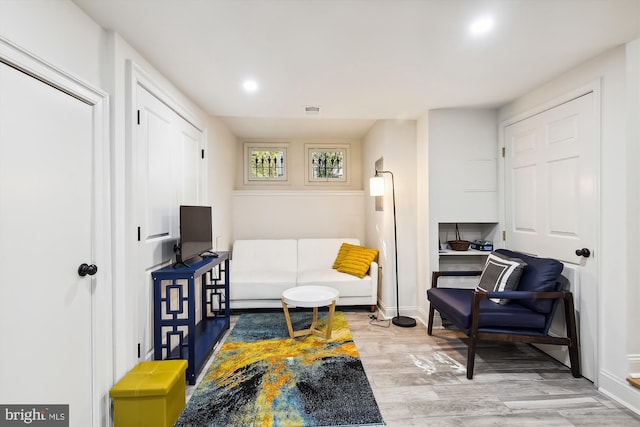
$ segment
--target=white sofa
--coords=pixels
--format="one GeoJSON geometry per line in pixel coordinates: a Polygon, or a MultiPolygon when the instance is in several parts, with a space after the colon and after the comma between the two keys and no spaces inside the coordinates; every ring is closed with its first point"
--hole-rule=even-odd
{"type": "Polygon", "coordinates": [[[329,286],[338,290],[339,298],[337,305],[368,305],[373,309],[377,303],[378,275],[378,265],[376,261],[372,262],[366,275],[362,278],[339,272],[332,267],[342,243],[360,245],[359,239],[351,238],[320,238],[316,239],[279,239],[237,240],[233,245],[230,264],[230,309],[267,308],[281,307],[281,295],[284,290],[295,286],[316,285],[329,286]]]}

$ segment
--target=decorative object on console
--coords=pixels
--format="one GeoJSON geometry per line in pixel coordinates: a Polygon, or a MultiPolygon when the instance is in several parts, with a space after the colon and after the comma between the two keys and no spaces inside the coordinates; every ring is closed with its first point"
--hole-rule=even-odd
{"type": "Polygon", "coordinates": [[[416,320],[407,316],[401,316],[400,313],[399,292],[398,271],[398,252],[397,237],[396,214],[395,188],[394,177],[392,171],[380,170],[375,170],[375,176],[370,179],[370,196],[379,196],[384,195],[384,177],[378,175],[386,173],[391,175],[392,189],[393,210],[395,261],[395,271],[396,293],[397,315],[392,319],[392,323],[397,326],[404,327],[416,327],[416,320]]]}
{"type": "Polygon", "coordinates": [[[494,247],[493,248],[493,243],[492,241],[484,240],[475,240],[471,243],[470,248],[473,249],[481,251],[489,251],[487,252],[493,251],[494,247]]]}
{"type": "Polygon", "coordinates": [[[456,240],[452,240],[447,242],[453,251],[467,251],[472,243],[471,242],[466,240],[462,240],[461,237],[459,230],[458,224],[456,222],[455,228],[456,236],[456,240]]]}

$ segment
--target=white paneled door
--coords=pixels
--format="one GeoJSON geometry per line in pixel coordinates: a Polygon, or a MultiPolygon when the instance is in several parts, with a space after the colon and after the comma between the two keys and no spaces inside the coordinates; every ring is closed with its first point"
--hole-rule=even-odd
{"type": "MultiPolygon", "coordinates": [[[[505,159],[505,209],[506,247],[540,256],[555,258],[571,266],[577,266],[578,275],[572,284],[578,315],[583,376],[596,381],[598,273],[597,255],[598,230],[597,169],[594,155],[597,145],[597,117],[594,106],[595,94],[589,93],[525,119],[504,127],[505,159]]],[[[564,361],[563,351],[553,355],[564,361]]],[[[549,346],[549,352],[556,353],[558,348],[549,346]]]]}
{"type": "Polygon", "coordinates": [[[92,249],[95,237],[93,156],[94,122],[92,107],[72,96],[0,62],[0,299],[2,306],[0,313],[0,403],[8,404],[70,404],[71,426],[92,426],[94,404],[99,398],[94,395],[92,371],[92,296],[97,285],[94,275],[79,276],[78,270],[81,263],[92,264],[92,249]]]}
{"type": "Polygon", "coordinates": [[[178,215],[180,204],[202,204],[204,199],[203,134],[150,91],[138,83],[136,90],[137,121],[133,154],[133,196],[135,213],[134,224],[138,228],[133,283],[137,283],[138,340],[140,351],[139,357],[145,358],[153,350],[152,287],[151,272],[175,259],[174,246],[179,236],[178,215]]]}

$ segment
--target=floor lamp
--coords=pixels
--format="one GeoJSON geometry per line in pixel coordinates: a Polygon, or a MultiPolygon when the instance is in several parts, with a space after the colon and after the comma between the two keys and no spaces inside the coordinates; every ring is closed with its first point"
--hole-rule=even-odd
{"type": "Polygon", "coordinates": [[[392,318],[392,323],[397,326],[404,327],[416,327],[416,322],[414,318],[400,315],[399,304],[399,293],[398,270],[398,250],[397,239],[396,216],[395,190],[394,177],[392,171],[376,170],[374,177],[370,178],[370,196],[380,196],[384,195],[385,183],[383,177],[378,175],[386,173],[391,175],[392,185],[393,207],[394,229],[395,257],[395,270],[396,292],[397,314],[396,316],[392,318]]]}

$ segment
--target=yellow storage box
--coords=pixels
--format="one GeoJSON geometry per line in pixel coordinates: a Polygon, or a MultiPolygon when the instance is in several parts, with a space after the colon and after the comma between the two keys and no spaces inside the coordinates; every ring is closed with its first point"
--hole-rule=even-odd
{"type": "Polygon", "coordinates": [[[114,402],[114,427],[170,427],[174,425],[185,406],[185,373],[187,366],[187,360],[162,360],[141,362],[115,384],[110,391],[110,396],[114,402]]]}

